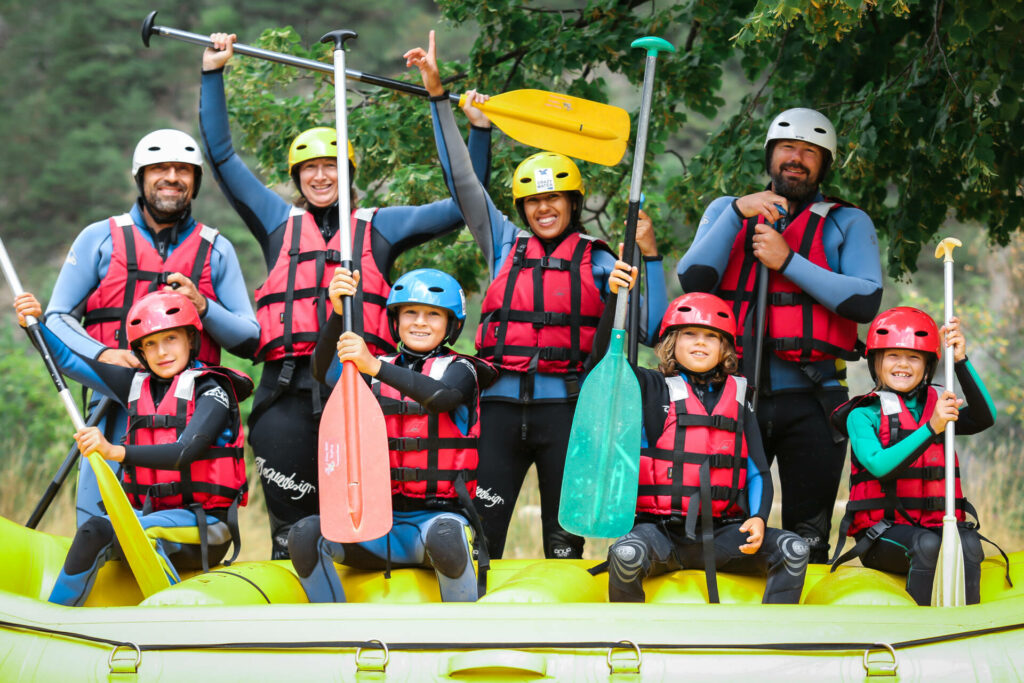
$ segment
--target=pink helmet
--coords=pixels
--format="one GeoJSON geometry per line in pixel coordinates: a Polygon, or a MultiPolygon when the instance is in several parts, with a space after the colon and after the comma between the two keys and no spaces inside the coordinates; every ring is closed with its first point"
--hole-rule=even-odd
{"type": "Polygon", "coordinates": [[[128,315],[126,326],[129,345],[134,346],[137,341],[150,334],[179,327],[191,327],[198,333],[203,329],[197,310],[190,300],[183,295],[172,291],[162,290],[147,294],[133,304],[128,315]]]}
{"type": "Polygon", "coordinates": [[[722,333],[734,343],[736,332],[736,321],[731,307],[719,297],[706,293],[695,292],[682,295],[669,304],[662,321],[658,337],[662,337],[672,328],[683,326],[697,326],[709,328],[722,333]]]}
{"type": "Polygon", "coordinates": [[[934,355],[936,359],[940,357],[940,343],[938,327],[932,317],[917,308],[900,306],[888,310],[877,316],[869,328],[866,343],[866,352],[892,348],[914,350],[934,355]]]}

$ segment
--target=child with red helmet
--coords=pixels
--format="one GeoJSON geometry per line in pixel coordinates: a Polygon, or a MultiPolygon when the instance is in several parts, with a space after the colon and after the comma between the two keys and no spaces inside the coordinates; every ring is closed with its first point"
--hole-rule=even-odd
{"type": "MultiPolygon", "coordinates": [[[[244,438],[238,404],[251,394],[253,383],[247,376],[227,368],[208,366],[198,360],[202,324],[193,303],[184,296],[168,289],[147,294],[131,307],[126,322],[127,340],[146,370],[136,370],[77,355],[41,324],[42,331],[60,369],[72,378],[120,402],[128,410],[128,429],[124,444],[111,444],[97,427],[85,427],[74,434],[81,453],[97,452],[105,459],[123,464],[125,491],[161,558],[171,584],[179,580],[177,569],[205,569],[223,559],[233,542],[235,559],[239,550],[237,507],[246,503],[246,477],[243,453],[244,438]]],[[[94,515],[78,529],[49,601],[74,606],[85,604],[100,567],[119,550],[108,517],[94,515]]],[[[39,317],[42,309],[33,295],[25,292],[14,301],[21,324],[27,315],[39,317]]]]}
{"type": "MultiPolygon", "coordinates": [[[[736,324],[731,307],[713,294],[688,293],[669,304],[660,329],[660,341],[654,349],[660,362],[657,370],[635,367],[641,389],[644,424],[635,528],[611,545],[608,555],[610,601],[644,602],[643,579],[679,569],[705,567],[709,602],[719,602],[715,570],[767,575],[763,603],[796,604],[800,598],[810,550],[804,540],[794,533],[766,527],[774,492],[756,420],[748,400],[747,381],[737,374],[737,358],[734,347],[736,324]]],[[[613,288],[632,283],[627,265],[620,261],[612,278],[613,288]]],[[[606,330],[601,329],[602,348],[607,346],[606,330]]]]}
{"type": "MultiPolygon", "coordinates": [[[[876,384],[872,392],[843,403],[832,416],[834,426],[849,436],[852,450],[850,499],[840,530],[840,542],[832,568],[853,557],[860,557],[863,566],[907,575],[906,590],[919,605],[929,605],[940,545],[945,491],[945,459],[943,435],[946,424],[953,420],[957,435],[975,434],[995,424],[996,408],[966,355],[966,343],[957,317],[940,330],[930,316],[917,308],[895,307],[879,315],[870,325],[866,345],[869,370],[876,384]],[[948,352],[953,352],[955,372],[968,405],[949,389],[930,385],[941,351],[940,331],[948,352]],[[845,535],[855,537],[855,548],[840,556],[845,535]]],[[[963,496],[957,462],[955,487],[956,511],[965,565],[966,603],[975,605],[980,599],[980,564],[984,557],[977,525],[966,521],[966,513],[975,516],[973,508],[963,496]]]]}

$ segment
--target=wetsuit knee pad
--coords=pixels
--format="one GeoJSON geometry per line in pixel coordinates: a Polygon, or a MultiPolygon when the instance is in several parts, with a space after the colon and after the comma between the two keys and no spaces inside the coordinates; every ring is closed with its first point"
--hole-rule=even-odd
{"type": "Polygon", "coordinates": [[[425,539],[425,551],[433,567],[442,574],[450,578],[458,578],[463,574],[469,559],[464,525],[454,519],[448,518],[442,518],[433,523],[427,532],[425,539]]]}
{"type": "Polygon", "coordinates": [[[781,552],[783,561],[788,571],[794,574],[804,571],[810,559],[810,554],[811,550],[808,544],[804,538],[792,532],[785,531],[779,536],[778,543],[779,551],[781,552]]]}
{"type": "Polygon", "coordinates": [[[937,533],[924,531],[916,534],[911,544],[909,553],[913,570],[932,570],[936,567],[941,544],[941,536],[937,533]]]}
{"type": "Polygon", "coordinates": [[[288,533],[288,549],[295,569],[299,576],[304,578],[310,576],[319,561],[319,543],[321,538],[320,521],[320,516],[312,516],[303,519],[293,525],[288,533]]]}
{"type": "Polygon", "coordinates": [[[556,529],[547,535],[545,539],[545,555],[548,558],[563,559],[581,559],[583,553],[584,539],[569,532],[561,529],[556,529]]]}
{"type": "Polygon", "coordinates": [[[94,516],[89,519],[78,529],[64,564],[64,571],[70,575],[75,575],[87,570],[94,565],[98,553],[104,548],[112,544],[114,540],[114,531],[111,522],[106,517],[94,516]]]}
{"type": "Polygon", "coordinates": [[[650,559],[648,555],[648,546],[640,540],[628,537],[615,542],[608,551],[609,575],[612,580],[623,584],[627,584],[643,578],[648,572],[650,565],[650,559]]]}

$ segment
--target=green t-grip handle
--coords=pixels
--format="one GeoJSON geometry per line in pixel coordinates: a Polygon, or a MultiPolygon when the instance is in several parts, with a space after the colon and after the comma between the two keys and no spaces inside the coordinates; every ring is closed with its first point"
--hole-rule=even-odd
{"type": "Polygon", "coordinates": [[[659,51],[676,52],[675,47],[667,41],[659,37],[653,36],[647,36],[636,39],[632,42],[630,47],[635,48],[641,48],[646,49],[648,57],[656,57],[659,51]]]}

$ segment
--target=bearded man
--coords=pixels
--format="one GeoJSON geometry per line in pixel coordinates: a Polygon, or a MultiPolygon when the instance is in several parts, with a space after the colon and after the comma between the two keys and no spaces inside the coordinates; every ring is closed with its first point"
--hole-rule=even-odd
{"type": "MultiPolygon", "coordinates": [[[[129,213],[104,219],[85,228],[76,238],[59,273],[46,313],[46,324],[71,350],[100,361],[141,369],[141,363],[128,347],[125,330],[126,318],[133,303],[148,292],[170,287],[189,298],[199,311],[203,326],[200,360],[212,365],[219,364],[221,347],[241,356],[251,356],[258,341],[259,330],[234,248],[216,229],[197,222],[191,215],[191,205],[201,186],[203,161],[198,142],[182,131],[164,128],[145,135],[135,147],[131,171],[140,195],[129,213]]],[[[80,466],[77,496],[78,524],[102,512],[97,484],[88,465],[80,466]]],[[[122,406],[110,406],[101,426],[109,440],[118,444],[125,431],[126,414],[122,406]]]]}
{"type": "Polygon", "coordinates": [[[826,562],[832,515],[846,453],[846,440],[830,427],[829,416],[834,408],[847,400],[846,362],[861,358],[863,348],[857,337],[857,324],[870,322],[881,305],[882,275],[875,227],[866,213],[842,200],[824,196],[819,189],[837,155],[837,135],[831,122],[817,110],[798,108],[782,112],[771,122],[765,141],[765,166],[771,180],[767,190],[740,196],[717,197],[706,209],[691,247],[680,261],[676,271],[684,291],[712,292],[731,303],[740,328],[736,343],[743,373],[757,392],[757,417],[769,464],[777,459],[782,493],[782,527],[803,537],[811,548],[811,562],[826,562]],[[767,296],[763,317],[758,315],[758,283],[767,276],[767,296]]]}

